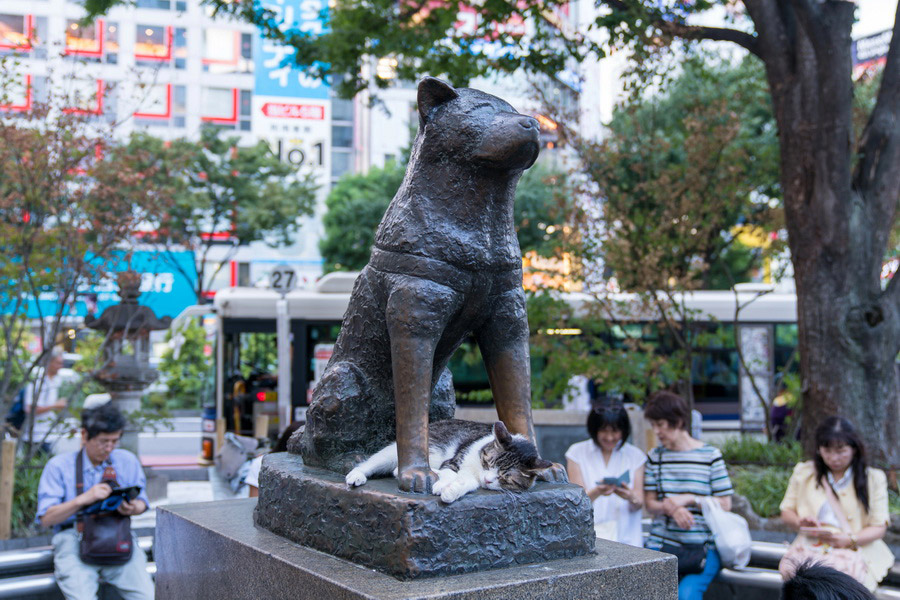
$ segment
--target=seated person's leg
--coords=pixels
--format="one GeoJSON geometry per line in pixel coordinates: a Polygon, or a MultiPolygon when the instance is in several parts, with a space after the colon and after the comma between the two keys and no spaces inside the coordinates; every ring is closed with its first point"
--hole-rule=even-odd
{"type": "Polygon", "coordinates": [[[123,600],[154,600],[154,584],[147,570],[146,554],[138,545],[137,537],[132,533],[134,548],[131,559],[124,565],[112,567],[103,567],[101,571],[104,581],[116,588],[123,600]]]}
{"type": "Polygon", "coordinates": [[[679,600],[702,600],[704,594],[711,583],[721,569],[721,563],[719,555],[715,548],[711,548],[707,553],[707,559],[704,571],[698,574],[687,575],[680,580],[678,590],[678,596],[679,600]]]}
{"type": "Polygon", "coordinates": [[[83,563],[79,555],[79,545],[75,530],[71,528],[56,534],[53,538],[54,556],[54,574],[57,584],[66,600],[96,600],[99,586],[99,568],[83,563]]]}

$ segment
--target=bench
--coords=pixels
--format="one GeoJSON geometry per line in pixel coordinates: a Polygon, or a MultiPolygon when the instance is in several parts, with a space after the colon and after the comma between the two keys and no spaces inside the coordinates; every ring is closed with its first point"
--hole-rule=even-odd
{"type": "MultiPolygon", "coordinates": [[[[782,544],[753,541],[750,566],[744,569],[739,570],[723,568],[715,579],[717,583],[743,588],[754,588],[768,591],[766,596],[771,598],[771,591],[777,591],[782,587],[783,581],[778,570],[778,565],[788,546],[782,544]]],[[[895,563],[876,591],[876,597],[880,600],[900,600],[900,563],[895,563]]]]}
{"type": "MultiPolygon", "coordinates": [[[[0,552],[0,599],[19,599],[31,597],[48,598],[57,597],[61,598],[53,573],[53,555],[51,546],[44,546],[30,549],[0,552]]],[[[152,558],[152,550],[153,538],[149,536],[138,537],[138,547],[148,555],[148,559],[152,558]]],[[[155,563],[149,562],[148,571],[153,577],[156,571],[155,563]]]]}

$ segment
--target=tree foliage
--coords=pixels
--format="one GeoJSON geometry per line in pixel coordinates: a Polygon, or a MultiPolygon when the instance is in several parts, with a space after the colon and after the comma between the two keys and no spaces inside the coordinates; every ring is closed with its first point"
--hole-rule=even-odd
{"type": "MultiPolygon", "coordinates": [[[[686,61],[680,74],[658,96],[633,100],[616,111],[604,141],[575,141],[594,191],[602,198],[602,229],[598,239],[586,240],[586,254],[598,253],[624,290],[642,293],[667,289],[682,290],[709,288],[714,266],[720,271],[729,266],[728,255],[736,239],[732,230],[739,225],[752,225],[774,233],[783,225],[772,206],[780,204],[778,181],[778,143],[766,93],[766,84],[758,64],[746,61],[735,67],[700,55],[686,61]]],[[[729,289],[742,273],[731,273],[729,289]]],[[[775,244],[768,251],[780,250],[783,245],[775,244]]]]}
{"type": "Polygon", "coordinates": [[[217,127],[204,127],[199,141],[193,142],[186,139],[164,141],[144,133],[136,133],[125,147],[127,152],[142,152],[144,156],[150,156],[146,167],[156,169],[156,181],[164,182],[174,189],[174,204],[153,223],[162,240],[174,247],[187,248],[195,253],[196,273],[180,273],[194,284],[198,298],[202,298],[204,293],[238,246],[261,240],[289,245],[299,227],[298,217],[311,214],[314,206],[316,185],[310,175],[299,174],[294,166],[281,162],[262,140],[253,146],[241,146],[236,136],[224,137],[217,127]],[[213,234],[226,235],[232,251],[213,264],[209,263],[213,246],[221,241],[213,234]]]}
{"type": "MultiPolygon", "coordinates": [[[[50,76],[44,94],[32,93],[32,101],[15,109],[14,97],[22,97],[20,66],[13,57],[0,57],[0,250],[0,357],[0,412],[5,414],[8,404],[24,380],[30,379],[56,342],[63,323],[82,289],[103,279],[113,256],[127,246],[138,224],[153,218],[169,207],[169,187],[147,185],[156,172],[146,166],[148,157],[140,150],[125,152],[113,139],[113,126],[96,116],[70,109],[71,100],[50,76]],[[21,352],[29,330],[25,325],[26,318],[37,323],[40,350],[36,355],[21,352]]],[[[34,397],[26,400],[35,403],[41,382],[37,381],[34,397]]]]}
{"type": "MultiPolygon", "coordinates": [[[[603,29],[610,34],[606,45],[595,43],[593,33],[573,31],[561,17],[557,0],[543,0],[397,4],[394,0],[339,0],[330,13],[327,31],[316,36],[299,30],[251,0],[207,0],[216,11],[236,15],[261,27],[265,35],[295,48],[294,61],[312,75],[349,74],[340,90],[348,94],[370,85],[386,85],[385,80],[363,78],[368,61],[386,56],[397,61],[397,74],[408,81],[424,74],[444,74],[457,86],[477,75],[523,69],[555,76],[571,61],[602,55],[606,47],[628,48],[639,61],[654,52],[665,53],[673,45],[701,40],[733,43],[756,57],[764,66],[779,136],[780,187],[797,290],[800,360],[804,393],[804,445],[812,453],[814,426],[831,413],[853,417],[869,435],[875,460],[900,468],[900,433],[893,424],[900,421],[900,384],[895,363],[900,346],[900,276],[883,285],[880,279],[883,261],[897,251],[891,244],[900,193],[900,35],[892,38],[875,104],[858,136],[854,130],[851,37],[857,3],[839,0],[697,0],[693,1],[601,0],[591,29],[603,29]],[[461,7],[473,11],[476,18],[469,29],[454,27],[461,7]],[[526,35],[516,35],[510,23],[520,17],[528,26],[526,35]],[[724,14],[729,18],[722,26],[705,25],[724,14]]],[[[119,0],[90,0],[88,11],[103,11],[119,0]]],[[[899,5],[893,27],[900,28],[899,5]]]]}
{"type": "Polygon", "coordinates": [[[319,246],[324,260],[323,271],[361,270],[368,262],[376,229],[393,197],[402,183],[406,166],[390,161],[383,168],[375,167],[365,174],[349,174],[342,177],[332,189],[326,199],[326,212],[323,218],[324,234],[319,246]]]}
{"type": "Polygon", "coordinates": [[[213,365],[213,356],[207,353],[206,329],[198,322],[193,320],[177,332],[170,330],[165,340],[171,345],[163,354],[159,368],[167,387],[166,404],[168,408],[181,408],[198,409],[209,384],[209,375],[213,365]],[[177,339],[177,344],[172,344],[173,339],[177,339]]]}

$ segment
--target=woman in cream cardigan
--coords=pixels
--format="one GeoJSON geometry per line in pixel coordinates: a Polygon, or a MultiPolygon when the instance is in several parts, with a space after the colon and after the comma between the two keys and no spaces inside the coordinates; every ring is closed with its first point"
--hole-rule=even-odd
{"type": "Polygon", "coordinates": [[[889,520],[886,476],[884,472],[866,465],[864,446],[851,423],[841,417],[828,417],[816,431],[817,452],[814,460],[801,463],[794,468],[784,499],[780,505],[782,520],[790,527],[800,532],[794,544],[806,543],[813,547],[858,550],[867,568],[859,580],[873,591],[894,563],[894,557],[883,540],[889,520]],[[828,496],[836,499],[841,511],[837,511],[828,496]]]}

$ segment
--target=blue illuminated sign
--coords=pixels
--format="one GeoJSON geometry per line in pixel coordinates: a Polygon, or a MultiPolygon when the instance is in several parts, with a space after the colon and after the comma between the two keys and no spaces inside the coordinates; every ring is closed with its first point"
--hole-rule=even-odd
{"type": "MultiPolygon", "coordinates": [[[[302,99],[329,99],[329,87],[325,82],[308,76],[298,69],[291,68],[295,49],[257,35],[254,44],[255,78],[254,94],[262,96],[271,96],[302,99]]],[[[258,5],[275,12],[275,20],[282,24],[278,27],[283,31],[293,30],[312,35],[318,35],[326,32],[325,12],[328,7],[327,0],[264,0],[258,5]]]]}
{"type": "MultiPolygon", "coordinates": [[[[139,304],[147,306],[159,317],[168,316],[175,317],[186,307],[196,304],[196,272],[193,253],[189,251],[173,252],[145,251],[134,251],[129,262],[124,252],[119,253],[105,266],[111,276],[96,285],[80,289],[77,298],[66,310],[66,315],[73,317],[83,317],[91,310],[98,315],[107,307],[119,302],[118,289],[115,279],[115,273],[131,268],[142,275],[139,304]],[[192,276],[191,281],[185,274],[192,276]]],[[[56,314],[58,295],[54,292],[44,292],[39,296],[40,312],[32,301],[26,314],[29,319],[56,314]]]]}

